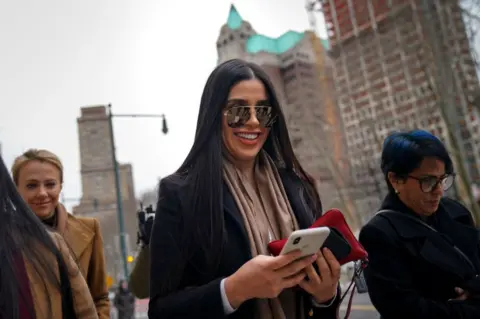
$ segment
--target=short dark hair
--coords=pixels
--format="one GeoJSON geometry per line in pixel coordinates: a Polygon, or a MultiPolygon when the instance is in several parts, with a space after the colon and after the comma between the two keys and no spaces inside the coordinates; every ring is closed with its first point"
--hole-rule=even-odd
{"type": "Polygon", "coordinates": [[[393,188],[388,179],[388,173],[391,172],[400,177],[405,177],[421,165],[424,158],[430,157],[434,157],[445,163],[445,170],[448,175],[454,172],[452,161],[445,146],[442,141],[432,134],[423,130],[413,130],[406,132],[395,132],[389,135],[384,141],[381,159],[381,168],[384,174],[389,191],[393,193],[393,188]]]}

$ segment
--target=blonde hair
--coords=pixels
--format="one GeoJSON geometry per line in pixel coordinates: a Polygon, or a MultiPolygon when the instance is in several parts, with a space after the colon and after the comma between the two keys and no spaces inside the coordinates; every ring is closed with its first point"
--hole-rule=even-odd
{"type": "Polygon", "coordinates": [[[60,174],[60,182],[63,183],[63,166],[58,156],[51,152],[47,150],[41,149],[29,149],[21,155],[16,158],[12,166],[11,171],[15,184],[18,184],[18,180],[20,171],[23,166],[32,161],[38,161],[44,163],[48,163],[53,165],[59,170],[60,174]]]}

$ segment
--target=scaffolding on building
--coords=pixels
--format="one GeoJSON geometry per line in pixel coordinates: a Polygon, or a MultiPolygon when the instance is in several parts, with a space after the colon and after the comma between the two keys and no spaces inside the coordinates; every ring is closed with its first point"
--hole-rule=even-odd
{"type": "MultiPolygon", "coordinates": [[[[332,97],[332,89],[331,80],[325,70],[329,68],[326,59],[325,49],[317,35],[316,20],[314,15],[318,5],[315,1],[311,1],[307,0],[306,6],[311,28],[310,32],[306,32],[310,40],[315,57],[315,65],[320,87],[320,91],[322,95],[324,108],[327,111],[322,124],[324,133],[329,132],[329,135],[336,136],[335,128],[339,127],[338,119],[333,112],[336,108],[335,101],[332,97]]],[[[361,226],[358,216],[359,209],[355,202],[351,200],[346,191],[350,185],[347,177],[334,159],[335,155],[339,158],[343,155],[339,143],[333,142],[333,150],[327,150],[323,147],[323,143],[318,143],[318,147],[322,148],[321,152],[326,158],[327,165],[332,175],[332,180],[338,196],[345,208],[348,220],[354,230],[358,230],[361,226]]]]}
{"type": "MultiPolygon", "coordinates": [[[[461,14],[458,1],[434,0],[387,0],[383,1],[361,0],[306,0],[311,28],[316,29],[315,11],[323,10],[331,47],[331,55],[335,60],[334,75],[339,106],[345,114],[351,112],[356,118],[348,118],[345,124],[349,131],[359,135],[363,143],[363,149],[357,151],[372,160],[379,160],[381,145],[377,140],[382,140],[391,131],[397,129],[403,130],[426,126],[443,137],[454,160],[458,175],[457,184],[458,195],[469,207],[479,222],[480,212],[473,198],[471,187],[473,176],[480,177],[475,167],[480,162],[471,153],[480,153],[480,143],[466,150],[466,139],[471,132],[478,128],[478,115],[471,105],[478,90],[478,77],[471,74],[475,68],[468,67],[472,56],[461,37],[467,35],[457,17],[461,14]],[[406,17],[411,22],[399,21],[398,17],[406,17]],[[465,127],[458,128],[463,121],[465,127]]],[[[351,156],[352,167],[362,168],[362,156],[351,156]]],[[[349,148],[355,148],[358,138],[350,136],[349,148]]],[[[367,169],[365,176],[357,182],[366,182],[372,172],[367,169]]]]}

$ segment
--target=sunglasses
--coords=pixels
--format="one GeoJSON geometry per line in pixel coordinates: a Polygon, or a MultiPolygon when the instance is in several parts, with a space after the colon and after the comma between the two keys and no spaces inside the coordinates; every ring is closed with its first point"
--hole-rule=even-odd
{"type": "MultiPolygon", "coordinates": [[[[238,128],[246,125],[246,124],[250,119],[253,113],[250,106],[236,106],[227,109],[224,113],[226,117],[228,126],[232,128],[238,128]]],[[[269,128],[275,123],[276,117],[271,106],[256,106],[254,107],[255,116],[258,121],[262,127],[269,128]]]]}
{"type": "Polygon", "coordinates": [[[421,177],[421,178],[408,175],[410,176],[407,177],[418,181],[420,188],[422,192],[427,193],[431,192],[435,189],[436,189],[439,184],[444,192],[445,191],[447,190],[452,186],[455,179],[455,174],[450,174],[440,177],[431,176],[421,177]]]}

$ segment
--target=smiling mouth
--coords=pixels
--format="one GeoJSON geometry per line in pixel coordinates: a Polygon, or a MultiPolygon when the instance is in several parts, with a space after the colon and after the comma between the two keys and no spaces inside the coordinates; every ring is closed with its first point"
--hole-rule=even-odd
{"type": "Polygon", "coordinates": [[[45,206],[50,204],[52,202],[45,202],[43,203],[37,203],[34,205],[41,206],[45,206]]]}
{"type": "Polygon", "coordinates": [[[233,133],[237,136],[244,139],[253,141],[254,140],[258,139],[258,138],[260,135],[260,133],[233,133]]]}

